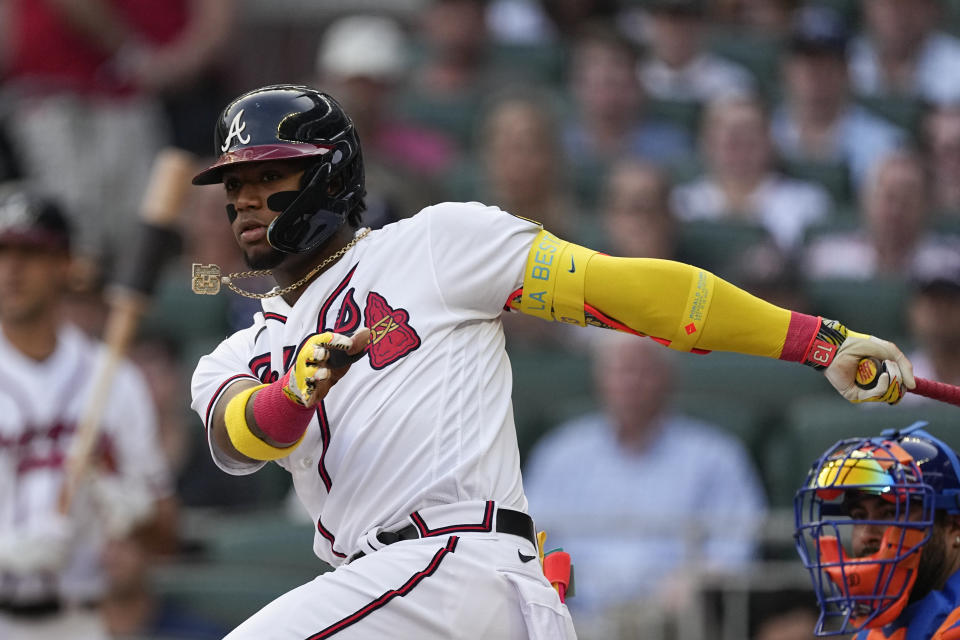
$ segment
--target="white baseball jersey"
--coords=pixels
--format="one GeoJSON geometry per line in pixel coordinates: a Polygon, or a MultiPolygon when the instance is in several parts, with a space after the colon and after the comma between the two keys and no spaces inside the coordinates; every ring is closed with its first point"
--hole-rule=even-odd
{"type": "MultiPolygon", "coordinates": [[[[266,299],[252,326],[231,336],[200,361],[193,378],[193,407],[207,424],[224,389],[239,378],[275,381],[289,368],[299,347],[310,334],[330,330],[349,333],[366,325],[373,337],[366,358],[354,364],[323,401],[299,448],[278,463],[292,474],[295,490],[317,528],[314,547],[317,556],[335,566],[359,549],[371,528],[395,524],[420,507],[474,500],[496,500],[500,506],[526,511],[511,403],[512,376],[499,317],[510,294],[520,287],[528,250],[540,226],[477,203],[444,203],[372,233],[309,285],[293,308],[278,297],[266,299]]],[[[213,450],[218,466],[232,474],[251,473],[262,465],[241,466],[226,459],[213,450]]]]}
{"type": "MultiPolygon", "coordinates": [[[[324,399],[298,448],[279,463],[291,473],[296,491],[316,526],[314,552],[337,569],[279,597],[228,636],[229,640],[258,640],[263,637],[356,640],[374,637],[437,638],[461,637],[560,640],[576,637],[568,612],[541,572],[534,543],[518,535],[500,535],[490,525],[503,508],[526,512],[511,401],[512,377],[499,317],[510,295],[520,288],[528,252],[540,226],[478,203],[443,203],[369,234],[308,286],[293,308],[278,298],[266,299],[252,326],[231,336],[200,361],[193,378],[193,406],[207,425],[222,394],[237,379],[277,380],[290,366],[299,347],[313,333],[330,330],[348,333],[366,325],[373,336],[365,358],[355,363],[324,399]],[[386,546],[375,537],[380,530],[393,532],[415,521],[421,537],[386,546]]],[[[262,464],[237,465],[211,446],[217,464],[231,474],[254,472],[262,464]]]]}
{"type": "MultiPolygon", "coordinates": [[[[60,328],[54,353],[41,362],[24,356],[0,334],[0,533],[28,531],[56,511],[65,461],[93,383],[94,373],[104,348],[71,325],[60,328]]],[[[172,490],[168,469],[156,434],[156,418],[149,390],[138,369],[126,361],[118,367],[103,414],[98,458],[112,472],[150,487],[157,497],[169,495],[172,490]]],[[[56,599],[72,602],[97,600],[106,586],[99,562],[104,538],[100,517],[87,494],[79,492],[72,505],[71,516],[75,525],[75,539],[65,568],[57,575],[45,574],[18,576],[0,569],[0,601],[22,603],[56,599]]]]}

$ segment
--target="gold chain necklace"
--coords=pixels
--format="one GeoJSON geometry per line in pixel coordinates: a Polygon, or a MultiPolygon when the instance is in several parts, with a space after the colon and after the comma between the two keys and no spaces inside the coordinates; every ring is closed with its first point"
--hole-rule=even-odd
{"type": "Polygon", "coordinates": [[[221,283],[239,295],[254,299],[262,299],[281,296],[300,287],[321,270],[341,257],[370,233],[371,228],[366,228],[357,233],[353,240],[336,252],[325,259],[299,280],[281,289],[274,289],[265,293],[250,292],[240,288],[233,283],[233,279],[241,279],[273,274],[271,270],[256,270],[232,273],[221,277],[219,267],[215,265],[205,265],[194,263],[192,275],[192,290],[198,294],[214,295],[219,292],[221,283]]]}

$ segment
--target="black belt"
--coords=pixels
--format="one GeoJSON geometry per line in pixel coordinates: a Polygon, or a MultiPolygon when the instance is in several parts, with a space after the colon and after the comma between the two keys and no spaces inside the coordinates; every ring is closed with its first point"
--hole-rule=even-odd
{"type": "MultiPolygon", "coordinates": [[[[536,534],[532,518],[528,514],[518,511],[502,508],[497,510],[495,529],[498,533],[504,533],[519,536],[531,542],[536,549],[537,545],[536,534]]],[[[379,532],[376,537],[383,545],[389,545],[401,541],[421,538],[419,529],[414,524],[410,524],[394,532],[386,531],[379,532]]],[[[477,532],[475,525],[465,525],[463,529],[449,528],[444,528],[444,533],[471,532],[477,532]]],[[[366,555],[362,550],[350,557],[348,563],[366,555]]]]}
{"type": "MultiPolygon", "coordinates": [[[[29,602],[13,602],[0,600],[0,613],[23,618],[43,618],[59,614],[71,606],[58,598],[47,599],[29,602]]],[[[75,606],[83,609],[92,610],[98,607],[100,603],[93,601],[79,603],[75,606]]]]}

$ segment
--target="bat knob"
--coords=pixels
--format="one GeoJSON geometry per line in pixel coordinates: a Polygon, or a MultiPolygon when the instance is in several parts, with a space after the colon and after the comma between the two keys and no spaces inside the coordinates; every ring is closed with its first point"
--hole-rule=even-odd
{"type": "Polygon", "coordinates": [[[858,364],[855,378],[855,382],[858,387],[865,390],[870,390],[876,386],[880,375],[886,371],[886,365],[874,358],[862,358],[858,364]]]}

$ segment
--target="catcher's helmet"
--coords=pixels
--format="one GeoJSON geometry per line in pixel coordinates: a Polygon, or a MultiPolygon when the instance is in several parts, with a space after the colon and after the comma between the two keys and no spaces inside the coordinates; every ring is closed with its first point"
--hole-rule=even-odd
{"type": "Polygon", "coordinates": [[[272,85],[250,91],[233,100],[221,113],[215,129],[215,153],[219,156],[215,163],[194,177],[193,184],[211,184],[221,181],[224,168],[237,164],[303,158],[312,160],[303,177],[300,192],[283,192],[272,195],[267,204],[273,210],[281,212],[268,228],[267,239],[274,248],[287,253],[307,253],[325,243],[351,215],[358,216],[364,207],[364,172],[359,140],[352,120],[332,97],[313,88],[296,85],[272,85]]]}
{"type": "Polygon", "coordinates": [[[0,185],[0,246],[12,245],[25,246],[61,251],[69,251],[71,230],[69,221],[58,203],[49,197],[23,187],[20,183],[10,183],[0,185]]]}
{"type": "Polygon", "coordinates": [[[915,583],[922,550],[931,537],[936,509],[951,514],[960,514],[960,465],[954,450],[922,429],[926,422],[919,422],[901,430],[886,430],[878,437],[847,439],[838,442],[813,464],[806,481],[795,497],[796,547],[811,577],[821,610],[815,633],[819,635],[833,635],[880,627],[896,619],[908,602],[915,583]],[[856,527],[883,527],[883,535],[875,552],[857,557],[850,545],[856,527]],[[851,500],[864,494],[883,501],[885,515],[880,519],[854,518],[848,508],[851,500]]]}

